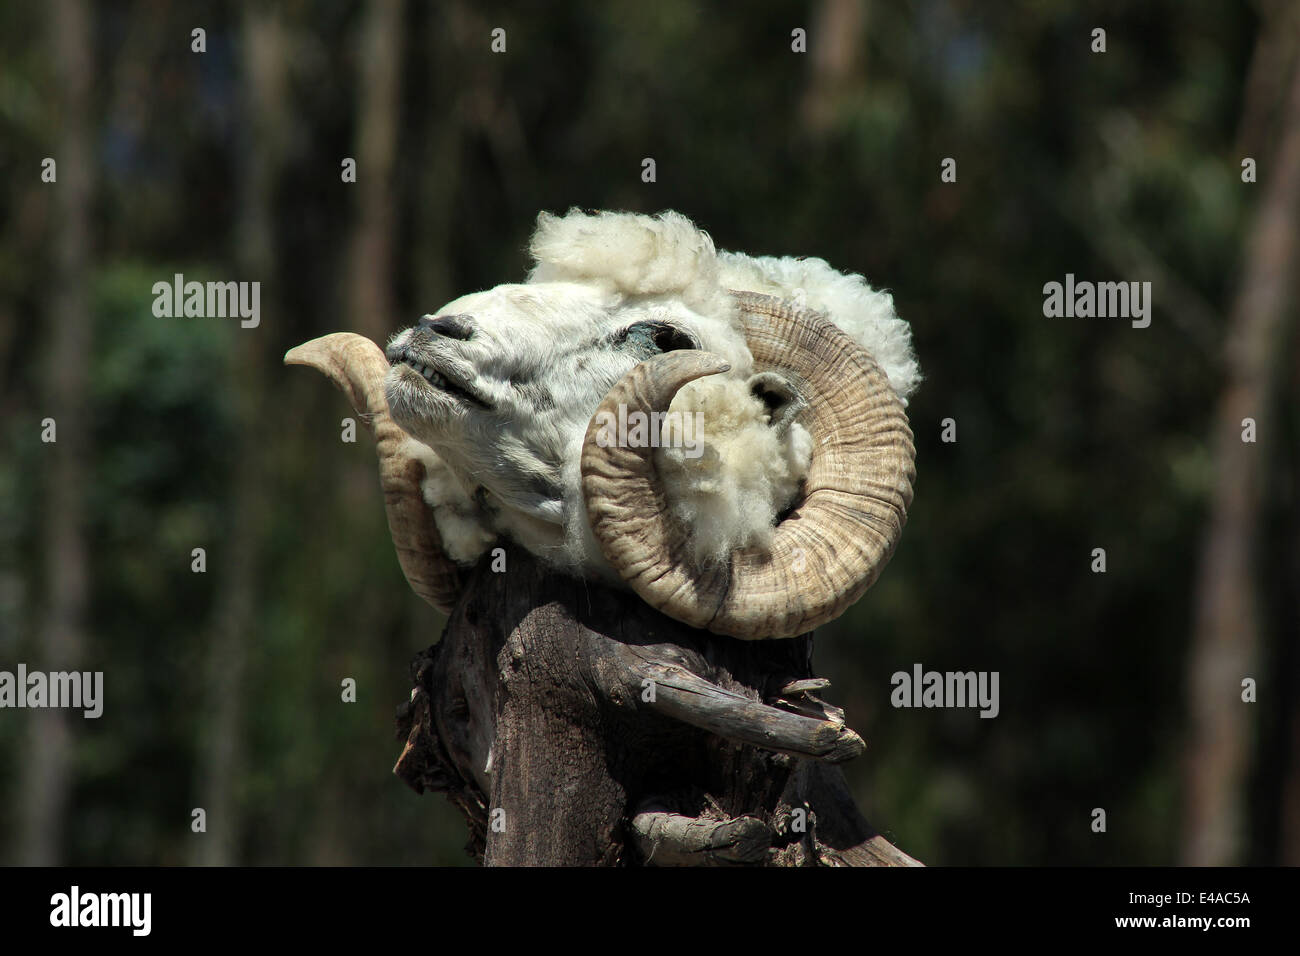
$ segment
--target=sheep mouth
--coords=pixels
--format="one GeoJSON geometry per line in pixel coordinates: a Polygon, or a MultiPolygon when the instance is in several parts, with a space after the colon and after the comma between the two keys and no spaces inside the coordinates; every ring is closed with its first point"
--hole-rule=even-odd
{"type": "Polygon", "coordinates": [[[473,390],[471,386],[456,379],[444,368],[440,370],[428,359],[417,355],[414,349],[402,348],[389,351],[388,356],[391,367],[402,366],[411,370],[423,379],[426,386],[435,391],[469,404],[485,409],[490,409],[492,405],[473,390]]]}

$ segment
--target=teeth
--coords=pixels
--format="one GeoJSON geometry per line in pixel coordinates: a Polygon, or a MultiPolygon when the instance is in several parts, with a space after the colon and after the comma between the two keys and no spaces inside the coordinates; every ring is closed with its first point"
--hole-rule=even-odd
{"type": "Polygon", "coordinates": [[[448,385],[447,380],[431,367],[423,365],[413,361],[408,358],[404,360],[409,366],[420,374],[431,384],[437,387],[444,388],[448,385]]]}

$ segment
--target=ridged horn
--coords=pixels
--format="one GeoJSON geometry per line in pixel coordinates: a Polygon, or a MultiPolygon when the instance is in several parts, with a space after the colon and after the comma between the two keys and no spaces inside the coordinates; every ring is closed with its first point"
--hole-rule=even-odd
{"type": "Polygon", "coordinates": [[[309,341],[290,350],[284,357],[284,364],[309,366],[321,372],[345,394],[363,422],[367,423],[375,437],[380,475],[390,532],[403,573],[414,592],[440,611],[451,612],[462,586],[460,568],[445,555],[432,512],[420,493],[425,471],[423,463],[405,451],[407,441],[414,441],[391,418],[383,385],[389,366],[382,350],[367,338],[353,333],[335,333],[309,341]]]}
{"type": "Polygon", "coordinates": [[[814,443],[810,470],[797,504],[777,527],[769,549],[740,548],[724,563],[700,569],[689,556],[687,532],[669,517],[651,448],[601,447],[596,439],[603,414],[617,414],[618,405],[648,413],[666,411],[678,389],[692,379],[721,370],[718,358],[702,352],[676,351],[639,364],[608,392],[589,427],[581,461],[583,492],[593,532],[607,560],[640,597],[666,614],[689,625],[747,640],[796,636],[838,617],[877,579],[899,539],[912,498],[915,450],[903,406],[870,354],[826,319],[770,296],[734,292],[744,321],[746,338],[758,371],[777,371],[794,381],[807,404],[798,420],[810,430],[814,443]]]}

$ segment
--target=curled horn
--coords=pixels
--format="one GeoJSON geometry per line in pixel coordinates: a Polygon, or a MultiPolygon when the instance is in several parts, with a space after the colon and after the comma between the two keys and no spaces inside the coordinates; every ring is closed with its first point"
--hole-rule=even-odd
{"type": "Polygon", "coordinates": [[[600,424],[622,404],[645,413],[666,411],[678,389],[693,379],[727,369],[720,359],[706,352],[676,351],[642,362],[609,391],[589,426],[581,460],[583,493],[592,529],[606,559],[637,594],[667,615],[693,626],[744,639],[780,638],[801,634],[838,617],[874,582],[895,549],[911,502],[915,452],[904,408],[870,354],[826,319],[771,296],[735,292],[757,371],[778,371],[795,382],[806,405],[798,417],[813,435],[813,456],[800,499],[776,529],[769,549],[738,548],[725,563],[699,568],[688,555],[687,532],[669,517],[651,448],[600,447],[596,437],[600,424]]]}
{"type": "Polygon", "coordinates": [[[410,453],[408,443],[414,441],[391,418],[383,385],[389,366],[380,347],[364,337],[353,333],[335,333],[303,343],[285,354],[284,364],[309,366],[323,373],[346,395],[363,422],[368,423],[375,439],[389,528],[401,567],[412,590],[443,613],[451,610],[461,589],[461,571],[446,555],[430,509],[423,498],[420,487],[425,475],[424,464],[410,453]]]}

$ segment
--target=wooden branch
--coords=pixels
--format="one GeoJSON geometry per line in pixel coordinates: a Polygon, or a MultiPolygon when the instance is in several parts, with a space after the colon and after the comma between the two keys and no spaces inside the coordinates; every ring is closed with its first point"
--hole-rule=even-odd
{"type": "Polygon", "coordinates": [[[715,820],[690,817],[662,809],[650,808],[636,814],[632,822],[633,834],[644,863],[656,866],[713,866],[752,865],[764,862],[772,842],[772,831],[762,820],[752,816],[715,820]]]}
{"type": "Polygon", "coordinates": [[[653,682],[654,698],[645,705],[668,716],[733,741],[793,756],[804,756],[839,764],[860,755],[867,749],[862,739],[844,724],[783,711],[723,688],[679,666],[641,659],[633,669],[635,688],[639,690],[645,680],[653,682]]]}

